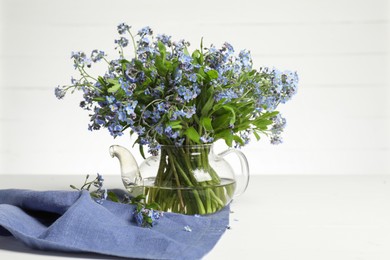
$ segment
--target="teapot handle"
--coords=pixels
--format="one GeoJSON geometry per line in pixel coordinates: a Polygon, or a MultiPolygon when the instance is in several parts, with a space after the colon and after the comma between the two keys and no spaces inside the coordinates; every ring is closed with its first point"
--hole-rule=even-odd
{"type": "Polygon", "coordinates": [[[246,190],[248,186],[250,174],[249,173],[249,167],[247,159],[243,152],[233,148],[230,148],[225,151],[219,154],[218,156],[223,157],[229,154],[233,153],[238,156],[241,166],[241,174],[235,176],[237,181],[237,188],[235,192],[234,197],[236,197],[242,195],[246,190]]]}

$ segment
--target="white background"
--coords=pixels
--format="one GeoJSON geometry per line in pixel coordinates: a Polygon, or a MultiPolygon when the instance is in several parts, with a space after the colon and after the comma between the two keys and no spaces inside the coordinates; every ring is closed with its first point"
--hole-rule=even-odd
{"type": "MultiPolygon", "coordinates": [[[[105,50],[113,59],[116,54],[113,41],[117,37],[116,25],[123,21],[132,25],[135,31],[146,25],[151,26],[156,33],[170,34],[176,39],[188,39],[196,49],[202,36],[206,45],[213,43],[218,46],[228,40],[237,50],[245,49],[251,50],[255,66],[274,66],[280,69],[297,70],[300,76],[300,87],[298,93],[290,102],[280,108],[288,122],[282,146],[271,146],[265,138],[261,141],[252,143],[243,149],[248,158],[252,174],[390,174],[390,135],[389,20],[390,14],[388,0],[333,0],[321,1],[299,0],[262,1],[250,0],[232,1],[228,0],[218,1],[203,0],[195,1],[106,1],[0,0],[0,174],[83,174],[99,172],[103,174],[119,174],[119,166],[108,154],[108,146],[113,143],[125,145],[130,148],[133,142],[127,136],[113,140],[107,131],[91,132],[87,130],[88,114],[79,107],[80,95],[70,95],[60,102],[54,95],[54,86],[69,84],[71,75],[76,75],[70,59],[71,51],[82,50],[88,53],[95,48],[105,50]]],[[[131,149],[141,161],[136,147],[131,149]]],[[[217,150],[225,149],[223,144],[218,144],[217,150]]]]}

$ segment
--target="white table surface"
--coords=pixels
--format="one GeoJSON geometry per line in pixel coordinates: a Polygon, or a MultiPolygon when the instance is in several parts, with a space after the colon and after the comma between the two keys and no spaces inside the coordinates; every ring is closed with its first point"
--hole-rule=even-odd
{"type": "MultiPolygon", "coordinates": [[[[231,208],[233,212],[230,216],[230,223],[231,229],[227,230],[215,247],[204,259],[251,259],[274,260],[350,260],[390,260],[390,175],[354,176],[281,176],[252,176],[247,192],[233,201],[231,208]]],[[[55,175],[45,176],[0,175],[0,189],[13,188],[24,188],[40,190],[57,189],[68,189],[69,184],[82,184],[84,176],[59,176],[55,175]]],[[[109,257],[91,254],[65,254],[53,252],[45,252],[29,249],[11,237],[0,237],[0,259],[120,259],[115,257],[109,257]]],[[[121,187],[120,177],[112,176],[104,176],[106,180],[105,186],[109,188],[121,187]]]]}

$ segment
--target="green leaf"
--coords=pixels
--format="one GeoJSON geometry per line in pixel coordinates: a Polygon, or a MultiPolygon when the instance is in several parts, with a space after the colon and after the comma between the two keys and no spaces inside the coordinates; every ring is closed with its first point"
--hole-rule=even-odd
{"type": "Polygon", "coordinates": [[[119,80],[113,79],[107,79],[107,82],[111,84],[109,85],[113,85],[109,87],[107,91],[110,93],[114,93],[118,91],[120,89],[120,85],[118,81],[119,80]]]}
{"type": "Polygon", "coordinates": [[[140,60],[136,59],[135,58],[134,63],[135,67],[139,70],[143,70],[144,68],[143,64],[140,60]]]}
{"type": "Polygon", "coordinates": [[[260,135],[255,131],[253,131],[253,133],[257,141],[261,140],[260,139],[260,135]]]}
{"type": "Polygon", "coordinates": [[[198,132],[196,131],[194,127],[192,127],[188,128],[185,132],[185,135],[191,140],[194,142],[199,144],[200,142],[200,136],[198,132]]]}
{"type": "Polygon", "coordinates": [[[160,54],[161,54],[162,60],[165,60],[166,54],[166,48],[164,44],[160,41],[158,41],[158,46],[160,54]]]}
{"type": "Polygon", "coordinates": [[[207,116],[212,108],[214,103],[214,95],[209,95],[209,97],[207,101],[203,106],[201,110],[201,116],[207,116]]]}
{"type": "Polygon", "coordinates": [[[155,202],[151,202],[153,203],[148,203],[146,206],[146,208],[151,209],[160,210],[161,208],[159,204],[155,202]]]}
{"type": "Polygon", "coordinates": [[[70,185],[71,188],[76,190],[80,190],[78,188],[73,185],[70,185]]]}
{"type": "Polygon", "coordinates": [[[94,96],[93,101],[103,102],[107,100],[106,99],[102,97],[95,97],[94,96]]]}
{"type": "Polygon", "coordinates": [[[176,121],[171,121],[168,123],[169,127],[170,125],[172,129],[182,129],[181,121],[179,120],[174,120],[176,121]]]}
{"type": "Polygon", "coordinates": [[[163,61],[162,57],[156,56],[155,61],[155,66],[158,72],[158,74],[163,75],[165,75],[167,73],[167,69],[164,64],[164,59],[163,61]]]}
{"type": "Polygon", "coordinates": [[[98,77],[98,81],[102,86],[106,86],[107,84],[104,78],[100,76],[98,77]]]}
{"type": "Polygon", "coordinates": [[[243,139],[236,135],[233,135],[233,137],[234,141],[238,143],[242,146],[246,145],[245,144],[245,141],[244,143],[243,139]]]}
{"type": "Polygon", "coordinates": [[[229,111],[231,114],[230,123],[229,121],[230,125],[233,125],[235,123],[236,119],[236,114],[233,107],[232,107],[228,105],[224,105],[221,107],[229,111]]]}
{"type": "Polygon", "coordinates": [[[259,118],[254,121],[253,120],[253,125],[254,125],[258,128],[262,130],[267,129],[267,126],[273,123],[273,121],[271,120],[259,118]]]}
{"type": "Polygon", "coordinates": [[[213,121],[212,119],[212,123],[213,129],[217,131],[219,129],[225,129],[229,128],[230,116],[230,114],[228,113],[224,113],[226,114],[218,115],[213,121]]]}
{"type": "Polygon", "coordinates": [[[128,59],[123,59],[123,57],[119,62],[122,64],[130,64],[130,61],[126,60],[128,59]]]}
{"type": "Polygon", "coordinates": [[[224,139],[226,144],[230,147],[232,146],[233,138],[233,134],[231,130],[230,129],[226,129],[221,131],[215,135],[216,139],[224,139]]]}
{"type": "Polygon", "coordinates": [[[225,137],[225,143],[230,147],[232,147],[233,143],[232,145],[233,140],[233,136],[231,133],[229,136],[228,135],[226,139],[225,137]]]}
{"type": "Polygon", "coordinates": [[[200,119],[200,123],[202,127],[203,127],[208,131],[213,131],[212,122],[210,117],[201,117],[200,119]]]}
{"type": "Polygon", "coordinates": [[[215,70],[210,70],[206,72],[206,73],[210,79],[210,80],[217,79],[218,77],[218,72],[215,70]]]}
{"type": "Polygon", "coordinates": [[[107,78],[107,82],[111,84],[115,84],[118,83],[118,80],[109,78],[108,80],[107,78]]]}
{"type": "Polygon", "coordinates": [[[192,54],[192,58],[198,60],[201,55],[201,54],[199,50],[195,50],[192,54]]]}
{"type": "Polygon", "coordinates": [[[131,198],[131,204],[137,204],[142,206],[142,205],[141,201],[145,199],[145,195],[143,194],[141,194],[136,197],[131,198]]]}
{"type": "Polygon", "coordinates": [[[143,145],[140,144],[139,146],[139,150],[141,155],[143,159],[146,159],[144,152],[143,145]]]}
{"type": "Polygon", "coordinates": [[[119,83],[111,87],[107,90],[109,93],[113,93],[117,92],[120,88],[120,84],[119,83]]]}
{"type": "Polygon", "coordinates": [[[114,192],[110,191],[109,190],[107,194],[109,199],[114,202],[120,202],[119,198],[118,197],[114,192]]]}
{"type": "Polygon", "coordinates": [[[278,111],[275,111],[271,112],[267,112],[260,116],[260,118],[262,118],[266,119],[271,118],[279,114],[279,113],[278,111]]]}

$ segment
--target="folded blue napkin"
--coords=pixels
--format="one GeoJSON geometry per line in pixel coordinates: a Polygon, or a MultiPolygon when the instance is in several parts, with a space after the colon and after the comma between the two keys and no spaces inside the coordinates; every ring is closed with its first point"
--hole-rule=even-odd
{"type": "Polygon", "coordinates": [[[0,235],[12,235],[29,247],[42,250],[51,250],[65,252],[89,252],[122,257],[148,259],[199,259],[212,249],[226,229],[229,223],[229,211],[228,207],[217,213],[205,216],[191,216],[166,212],[152,228],[139,227],[132,219],[134,205],[122,204],[108,201],[98,204],[92,199],[87,191],[38,191],[10,189],[8,190],[0,190],[0,235]]]}

